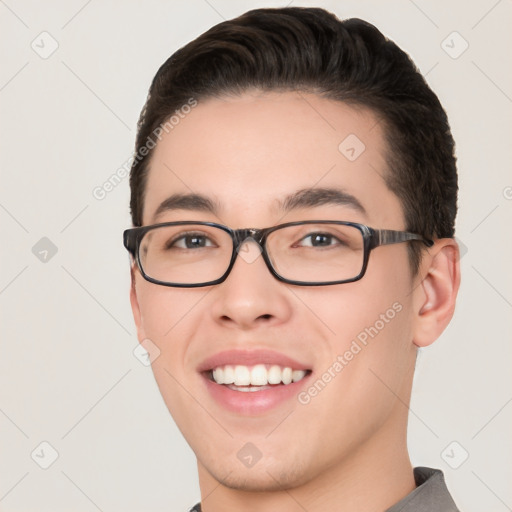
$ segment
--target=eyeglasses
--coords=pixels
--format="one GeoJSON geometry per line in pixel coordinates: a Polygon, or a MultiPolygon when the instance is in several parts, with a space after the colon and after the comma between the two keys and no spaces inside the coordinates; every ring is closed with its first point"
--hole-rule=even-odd
{"type": "Polygon", "coordinates": [[[342,221],[308,220],[282,224],[263,229],[234,229],[216,223],[190,221],[170,222],[128,229],[123,234],[124,246],[134,258],[142,275],[147,281],[164,286],[179,287],[202,287],[221,283],[228,277],[238,255],[249,261],[242,248],[246,242],[256,243],[269,270],[276,279],[286,283],[305,286],[317,286],[347,283],[359,280],[364,276],[371,251],[378,246],[418,240],[430,248],[434,242],[420,235],[403,231],[387,230],[377,230],[362,224],[342,221]]]}

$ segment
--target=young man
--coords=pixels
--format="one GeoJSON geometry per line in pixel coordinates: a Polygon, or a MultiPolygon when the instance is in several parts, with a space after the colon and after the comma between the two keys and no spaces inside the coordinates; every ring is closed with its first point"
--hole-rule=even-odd
{"type": "Polygon", "coordinates": [[[417,349],[434,343],[452,318],[459,281],[458,248],[453,238],[457,189],[454,145],[444,110],[406,54],[371,25],[358,19],[341,21],[323,9],[285,8],[255,10],[216,26],[176,52],[156,73],[141,117],[131,178],[131,209],[134,228],[125,232],[124,243],[133,256],[131,302],[139,340],[150,353],[154,375],[169,411],[197,457],[202,500],[193,510],[206,512],[253,511],[456,511],[439,470],[411,467],[406,444],[407,417],[417,349]]]}

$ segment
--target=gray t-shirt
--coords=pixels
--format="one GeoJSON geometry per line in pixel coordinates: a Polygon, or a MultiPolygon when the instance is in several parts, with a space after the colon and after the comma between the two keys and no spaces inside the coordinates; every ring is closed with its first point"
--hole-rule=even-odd
{"type": "MultiPolygon", "coordinates": [[[[414,471],[415,482],[417,487],[412,492],[386,511],[384,512],[459,512],[446,486],[442,471],[425,467],[416,467],[414,471]]],[[[199,502],[189,512],[201,512],[201,506],[199,502]]]]}

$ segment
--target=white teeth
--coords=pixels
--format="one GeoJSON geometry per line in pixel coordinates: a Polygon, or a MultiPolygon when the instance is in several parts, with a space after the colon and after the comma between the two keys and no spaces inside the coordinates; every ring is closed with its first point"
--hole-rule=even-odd
{"type": "Polygon", "coordinates": [[[306,372],[305,370],[294,370],[292,373],[292,381],[295,382],[302,380],[303,377],[305,376],[306,372]]]}
{"type": "Polygon", "coordinates": [[[290,367],[281,367],[277,365],[273,365],[268,368],[263,364],[258,364],[252,367],[240,365],[233,366],[229,365],[215,368],[212,373],[214,381],[219,384],[226,384],[232,389],[239,386],[255,386],[255,388],[247,388],[242,391],[251,391],[264,389],[268,389],[270,385],[276,385],[282,383],[285,385],[302,380],[307,372],[304,370],[294,370],[290,367]]]}
{"type": "Polygon", "coordinates": [[[283,384],[287,385],[291,383],[292,381],[292,369],[289,367],[287,367],[283,369],[282,376],[282,380],[283,384]]]}
{"type": "Polygon", "coordinates": [[[253,367],[250,372],[250,384],[256,386],[262,386],[267,384],[267,372],[265,367],[262,363],[253,367]]]}
{"type": "Polygon", "coordinates": [[[241,386],[250,385],[251,377],[250,373],[249,368],[245,366],[237,365],[234,370],[234,384],[237,386],[241,386]]]}
{"type": "Polygon", "coordinates": [[[267,389],[270,389],[270,386],[251,386],[239,387],[232,385],[228,385],[229,388],[236,391],[247,392],[252,392],[259,391],[267,389]]]}
{"type": "Polygon", "coordinates": [[[276,365],[274,365],[269,369],[267,379],[268,377],[268,383],[271,384],[277,384],[281,383],[282,372],[280,367],[276,365]]]}
{"type": "Polygon", "coordinates": [[[223,384],[224,382],[224,371],[222,367],[217,367],[213,372],[213,379],[219,384],[223,384]]]}
{"type": "Polygon", "coordinates": [[[225,366],[224,368],[223,383],[226,384],[233,384],[235,381],[235,374],[234,370],[232,366],[225,366]]]}

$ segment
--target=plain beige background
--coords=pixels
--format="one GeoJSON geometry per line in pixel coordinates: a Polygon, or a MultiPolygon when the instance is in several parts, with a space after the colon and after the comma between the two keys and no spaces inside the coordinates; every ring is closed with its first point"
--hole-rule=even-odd
{"type": "MultiPolygon", "coordinates": [[[[125,164],[133,149],[137,118],[152,78],[160,64],[177,49],[213,25],[259,6],[284,6],[284,2],[260,1],[193,0],[188,2],[117,0],[25,1],[1,0],[0,132],[1,164],[0,215],[2,233],[0,279],[1,344],[0,369],[0,510],[5,512],[184,511],[199,499],[195,460],[168,413],[150,371],[132,353],[138,346],[128,301],[129,261],[122,244],[122,230],[130,226],[128,178],[123,180],[99,201],[92,193],[125,164]]],[[[512,4],[510,0],[448,1],[404,0],[384,1],[290,1],[293,6],[322,6],[342,17],[360,17],[373,23],[411,55],[447,109],[457,144],[460,179],[460,209],[456,231],[463,248],[462,264],[463,279],[455,319],[439,341],[421,353],[411,406],[409,443],[413,464],[442,468],[457,503],[464,512],[512,510],[510,481],[512,398],[510,383],[512,284],[510,265],[512,253],[512,202],[511,143],[512,82],[509,62],[512,4]]]]}

